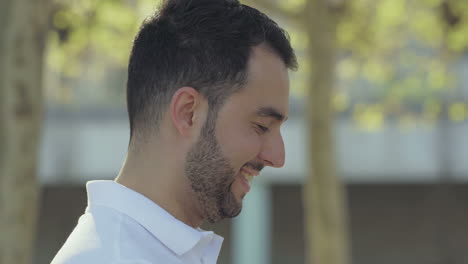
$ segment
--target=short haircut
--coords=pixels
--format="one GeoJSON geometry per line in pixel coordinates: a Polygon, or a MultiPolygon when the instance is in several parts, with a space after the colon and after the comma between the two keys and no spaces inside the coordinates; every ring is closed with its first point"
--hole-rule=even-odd
{"type": "Polygon", "coordinates": [[[264,44],[285,63],[287,68],[297,69],[297,61],[286,32],[267,16],[254,8],[241,4],[236,0],[166,0],[156,14],[144,21],[134,41],[128,67],[127,100],[131,138],[137,134],[142,136],[148,131],[158,128],[162,115],[170,103],[172,97],[177,89],[186,86],[193,87],[207,99],[211,111],[217,111],[228,96],[238,91],[244,86],[247,79],[248,61],[253,47],[264,44]]]}

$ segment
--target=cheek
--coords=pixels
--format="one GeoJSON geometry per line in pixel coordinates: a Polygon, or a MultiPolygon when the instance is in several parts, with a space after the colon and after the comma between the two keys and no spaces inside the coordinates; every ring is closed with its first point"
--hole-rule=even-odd
{"type": "Polygon", "coordinates": [[[230,129],[221,134],[219,138],[222,147],[224,155],[230,160],[232,166],[236,169],[240,169],[245,163],[250,161],[255,160],[260,151],[261,143],[261,137],[250,127],[244,128],[230,129]]]}

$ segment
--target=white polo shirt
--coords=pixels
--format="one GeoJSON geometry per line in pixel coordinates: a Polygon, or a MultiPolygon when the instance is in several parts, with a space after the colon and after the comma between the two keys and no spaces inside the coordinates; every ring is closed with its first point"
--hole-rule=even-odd
{"type": "Polygon", "coordinates": [[[193,228],[178,220],[166,211],[143,195],[113,181],[91,181],[86,184],[88,195],[88,206],[85,212],[80,218],[77,225],[55,257],[51,264],[183,264],[187,263],[206,264],[215,264],[221,248],[223,238],[211,232],[193,228]]]}

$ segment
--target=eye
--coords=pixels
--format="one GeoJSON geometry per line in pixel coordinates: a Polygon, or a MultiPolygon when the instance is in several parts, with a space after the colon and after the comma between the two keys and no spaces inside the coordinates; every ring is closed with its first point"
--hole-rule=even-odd
{"type": "Polygon", "coordinates": [[[267,133],[269,130],[269,128],[259,124],[255,124],[261,134],[267,133]]]}

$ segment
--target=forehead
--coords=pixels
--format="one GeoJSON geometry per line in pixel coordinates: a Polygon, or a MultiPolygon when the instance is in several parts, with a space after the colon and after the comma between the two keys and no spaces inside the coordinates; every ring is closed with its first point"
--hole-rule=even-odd
{"type": "Polygon", "coordinates": [[[272,52],[270,49],[263,46],[253,48],[249,61],[247,82],[244,88],[240,92],[233,95],[232,100],[237,101],[236,103],[243,106],[245,110],[250,110],[253,114],[260,108],[273,108],[283,115],[287,117],[288,112],[289,84],[289,80],[288,71],[284,63],[279,56],[272,52]]]}

